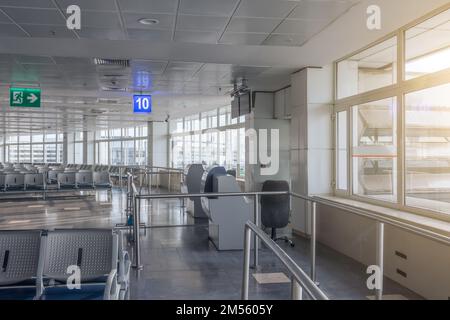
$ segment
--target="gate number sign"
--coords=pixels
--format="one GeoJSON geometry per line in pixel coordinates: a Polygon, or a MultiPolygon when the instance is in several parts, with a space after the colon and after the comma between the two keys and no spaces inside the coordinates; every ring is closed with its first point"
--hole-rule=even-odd
{"type": "Polygon", "coordinates": [[[134,95],[133,98],[133,105],[134,113],[151,113],[152,109],[152,96],[150,95],[134,95]]]}

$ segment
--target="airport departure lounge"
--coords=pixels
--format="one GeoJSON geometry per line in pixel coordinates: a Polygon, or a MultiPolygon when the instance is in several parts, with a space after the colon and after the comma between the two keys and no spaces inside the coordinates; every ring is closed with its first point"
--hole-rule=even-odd
{"type": "Polygon", "coordinates": [[[0,301],[57,300],[115,300],[111,306],[122,300],[168,301],[170,308],[158,315],[211,317],[248,315],[275,316],[281,311],[280,300],[300,308],[304,300],[365,300],[369,305],[379,300],[450,300],[450,0],[0,0],[0,301]]]}

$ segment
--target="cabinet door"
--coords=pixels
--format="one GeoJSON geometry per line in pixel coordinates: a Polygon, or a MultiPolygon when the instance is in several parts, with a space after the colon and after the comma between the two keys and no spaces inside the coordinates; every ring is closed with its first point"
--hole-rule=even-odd
{"type": "Polygon", "coordinates": [[[291,118],[291,87],[290,87],[286,89],[284,91],[284,118],[291,118]]]}
{"type": "Polygon", "coordinates": [[[275,119],[284,119],[285,107],[285,94],[283,89],[282,91],[275,92],[274,111],[274,115],[275,119]]]}

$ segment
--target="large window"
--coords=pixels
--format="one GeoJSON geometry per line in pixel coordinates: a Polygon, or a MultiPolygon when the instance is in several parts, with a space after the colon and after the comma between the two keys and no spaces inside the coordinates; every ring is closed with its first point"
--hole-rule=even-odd
{"type": "Polygon", "coordinates": [[[450,67],[450,10],[447,11],[423,22],[412,28],[406,31],[406,56],[405,75],[406,79],[411,79],[446,69],[450,67]]]}
{"type": "Polygon", "coordinates": [[[363,51],[341,61],[337,64],[338,78],[338,85],[337,96],[339,99],[381,88],[393,84],[397,82],[397,36],[391,38],[363,51]]]}
{"type": "Polygon", "coordinates": [[[83,164],[83,156],[84,132],[77,132],[75,133],[68,133],[68,163],[81,164],[83,164]]]}
{"type": "Polygon", "coordinates": [[[419,20],[415,26],[401,29],[387,39],[359,52],[336,63],[337,81],[336,102],[335,106],[336,122],[335,189],[337,194],[345,193],[352,197],[387,206],[435,216],[448,217],[450,213],[450,9],[430,18],[419,20]],[[401,39],[405,40],[403,47],[401,39]]]}
{"type": "Polygon", "coordinates": [[[141,126],[97,131],[95,137],[95,163],[106,165],[147,165],[148,125],[142,125],[141,126]]]}
{"type": "Polygon", "coordinates": [[[406,160],[406,205],[450,213],[450,84],[440,86],[431,88],[407,94],[405,99],[406,111],[406,150],[405,154],[406,160]]]}
{"type": "Polygon", "coordinates": [[[41,133],[22,133],[18,134],[13,134],[6,136],[6,139],[2,140],[2,156],[4,162],[17,163],[41,163],[45,162],[52,163],[61,163],[63,155],[63,138],[62,134],[48,133],[43,134],[41,133]]]}
{"type": "Polygon", "coordinates": [[[397,170],[396,125],[397,121],[396,117],[397,113],[396,102],[395,97],[368,103],[352,107],[353,131],[353,150],[352,154],[353,160],[353,194],[394,202],[396,201],[397,170]]]}
{"type": "Polygon", "coordinates": [[[170,153],[172,166],[178,168],[184,168],[186,165],[194,163],[202,163],[208,166],[215,165],[220,165],[228,169],[236,170],[238,177],[243,178],[245,174],[245,117],[241,117],[237,119],[231,119],[231,107],[227,106],[214,110],[171,121],[170,125],[171,137],[171,149],[170,153]]]}

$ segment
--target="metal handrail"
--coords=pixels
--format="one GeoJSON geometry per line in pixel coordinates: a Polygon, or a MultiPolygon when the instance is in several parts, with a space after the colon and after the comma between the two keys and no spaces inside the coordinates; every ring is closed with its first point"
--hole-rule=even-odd
{"type": "Polygon", "coordinates": [[[302,289],[304,289],[309,296],[314,300],[328,300],[328,298],[325,294],[309,276],[288,256],[286,252],[281,249],[263,230],[250,221],[248,221],[245,226],[244,247],[244,265],[242,289],[241,296],[242,300],[248,300],[249,282],[250,247],[251,237],[251,232],[253,232],[277,257],[289,271],[292,276],[292,289],[291,293],[292,299],[298,300],[302,300],[302,289]]]}
{"type": "MultiPolygon", "coordinates": [[[[381,271],[381,275],[383,275],[384,261],[384,225],[388,224],[406,231],[437,241],[446,245],[450,245],[450,237],[416,226],[374,213],[364,209],[355,207],[348,205],[343,205],[314,196],[312,197],[298,194],[286,191],[278,192],[236,192],[214,193],[192,193],[143,195],[135,193],[135,201],[142,199],[150,200],[159,199],[167,199],[180,198],[178,199],[201,197],[222,197],[245,196],[253,196],[255,201],[254,210],[254,219],[256,227],[259,227],[259,196],[268,195],[286,195],[304,200],[311,204],[311,220],[310,251],[311,267],[310,276],[312,281],[316,282],[316,270],[317,222],[317,204],[329,206],[339,209],[374,220],[377,224],[377,237],[376,262],[381,271]]],[[[255,233],[254,238],[254,266],[258,267],[259,238],[255,233]]],[[[376,298],[382,300],[383,289],[382,284],[376,291],[376,298]]],[[[135,213],[137,218],[139,218],[139,210],[135,207],[135,213]]],[[[135,266],[140,266],[137,262],[135,266]]]]}
{"type": "MultiPolygon", "coordinates": [[[[338,203],[315,196],[310,200],[320,204],[351,212],[352,213],[358,215],[383,223],[393,226],[430,239],[444,244],[446,245],[450,245],[450,237],[444,235],[436,232],[400,221],[372,212],[370,210],[359,208],[349,205],[338,203]]],[[[296,194],[292,194],[292,196],[296,197],[296,194]]]]}
{"type": "Polygon", "coordinates": [[[171,194],[164,194],[142,195],[136,196],[141,199],[170,199],[174,198],[179,199],[177,198],[203,197],[207,198],[212,197],[229,197],[244,196],[279,195],[289,195],[290,193],[286,191],[276,191],[272,192],[236,192],[202,193],[195,193],[187,194],[189,193],[171,194]]]}

